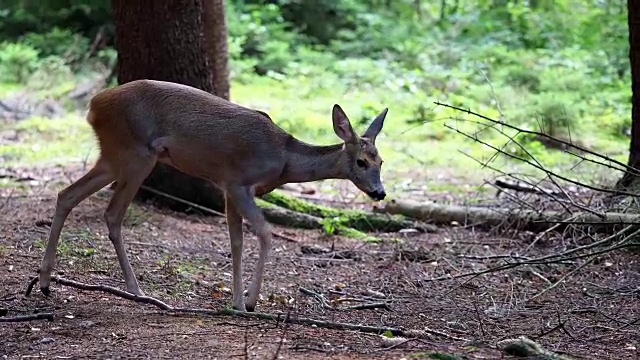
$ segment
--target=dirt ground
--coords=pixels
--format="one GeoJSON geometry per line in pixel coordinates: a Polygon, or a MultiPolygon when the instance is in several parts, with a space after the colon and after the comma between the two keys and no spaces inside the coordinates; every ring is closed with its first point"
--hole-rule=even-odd
{"type": "MultiPolygon", "coordinates": [[[[280,359],[406,359],[433,358],[446,359],[445,353],[469,359],[494,359],[511,358],[495,348],[498,341],[526,335],[549,350],[578,359],[640,359],[640,269],[637,255],[621,252],[604,255],[564,280],[559,286],[534,299],[526,301],[574,269],[580,263],[531,266],[466,279],[431,281],[436,277],[480,269],[499,264],[506,259],[485,257],[503,253],[534,257],[576,246],[575,239],[560,236],[543,238],[531,246],[533,235],[504,236],[455,227],[441,227],[437,233],[380,234],[381,243],[371,243],[309,231],[274,227],[283,237],[275,237],[257,311],[335,322],[433,331],[429,339],[411,340],[391,348],[385,348],[380,335],[225,316],[170,315],[151,306],[131,302],[106,293],[80,290],[53,284],[51,297],[46,298],[36,289],[29,298],[23,295],[29,279],[37,273],[49,227],[43,220],[50,220],[54,209],[56,189],[70,180],[56,172],[47,179],[44,175],[33,175],[32,184],[21,189],[0,189],[0,307],[11,316],[53,311],[54,321],[38,320],[16,323],[0,323],[0,355],[7,359],[39,358],[56,359],[100,358],[199,359],[271,359],[277,354],[280,359]],[[340,310],[324,307],[318,299],[301,292],[300,287],[323,295],[333,305],[343,307],[386,300],[390,309],[340,310]],[[330,259],[327,254],[308,253],[314,247],[328,248],[347,257],[330,259]]],[[[224,218],[191,214],[187,215],[138,203],[130,208],[122,231],[133,267],[145,292],[174,306],[219,309],[230,304],[231,269],[230,250],[224,218]]],[[[69,217],[62,234],[56,270],[66,278],[86,283],[111,285],[123,289],[123,279],[102,217],[111,192],[105,189],[83,202],[69,217]]],[[[245,285],[249,280],[257,255],[257,240],[248,231],[245,235],[245,285]]],[[[81,174],[76,171],[66,176],[75,179],[81,174]]]]}

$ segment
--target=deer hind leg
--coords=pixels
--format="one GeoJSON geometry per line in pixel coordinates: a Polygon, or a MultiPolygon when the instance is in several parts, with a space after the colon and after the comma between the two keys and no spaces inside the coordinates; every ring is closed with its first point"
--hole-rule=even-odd
{"type": "Polygon", "coordinates": [[[267,257],[268,257],[272,241],[270,227],[265,220],[262,211],[255,203],[250,189],[246,187],[238,187],[227,191],[234,203],[234,205],[239,214],[251,223],[254,232],[258,238],[260,245],[259,256],[253,277],[248,290],[248,298],[246,304],[246,310],[251,312],[255,311],[255,309],[263,281],[264,269],[267,257]]]}
{"type": "Polygon", "coordinates": [[[141,296],[144,295],[139,286],[127,255],[122,239],[121,229],[123,220],[127,209],[133,198],[145,179],[154,167],[157,158],[155,154],[146,153],[140,153],[128,154],[127,165],[121,171],[117,179],[117,184],[109,204],[104,215],[109,234],[109,238],[114,246],[120,267],[125,281],[126,289],[129,293],[141,296]]]}
{"type": "Polygon", "coordinates": [[[246,310],[244,302],[243,289],[243,271],[242,264],[243,240],[242,217],[238,212],[233,200],[228,194],[225,198],[226,208],[226,215],[227,223],[231,246],[232,262],[232,280],[233,284],[232,289],[232,305],[235,310],[244,311],[246,310]]]}
{"type": "Polygon", "coordinates": [[[115,174],[104,159],[100,157],[92,169],[75,182],[58,193],[55,211],[47,242],[45,253],[40,266],[39,277],[40,287],[43,294],[48,295],[50,292],[49,288],[50,284],[50,276],[56,261],[56,252],[61,231],[66,220],[72,209],[85,199],[107,185],[115,179],[115,174]]]}

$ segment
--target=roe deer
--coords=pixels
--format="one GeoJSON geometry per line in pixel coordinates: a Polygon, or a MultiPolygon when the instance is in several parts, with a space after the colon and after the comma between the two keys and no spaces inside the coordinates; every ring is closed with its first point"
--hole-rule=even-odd
{"type": "Polygon", "coordinates": [[[38,274],[42,294],[49,295],[50,275],[56,260],[56,250],[62,227],[72,209],[89,196],[115,181],[115,190],[104,214],[110,240],[113,244],[129,294],[143,295],[128,259],[122,239],[121,229],[126,210],[140,186],[158,161],[168,164],[185,173],[211,181],[225,193],[226,214],[232,257],[232,307],[241,311],[254,311],[261,288],[265,263],[271,247],[271,231],[254,199],[285,183],[306,182],[324,179],[348,179],[373,200],[383,200],[386,195],[380,177],[382,161],[374,143],[382,128],[388,109],[384,109],[372,122],[362,136],[357,135],[340,105],[334,105],[332,111],[333,129],[343,143],[326,146],[316,146],[300,141],[276,125],[266,113],[235,104],[201,90],[180,84],[150,80],[137,80],[99,92],[90,101],[87,120],[92,127],[100,146],[100,154],[93,168],[74,183],[59,192],[45,252],[38,274]],[[243,217],[250,223],[259,240],[259,256],[245,303],[242,286],[243,217]]]}

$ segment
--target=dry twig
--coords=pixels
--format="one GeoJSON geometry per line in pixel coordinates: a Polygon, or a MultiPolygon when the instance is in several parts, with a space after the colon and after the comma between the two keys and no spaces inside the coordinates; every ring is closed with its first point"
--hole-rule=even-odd
{"type": "Polygon", "coordinates": [[[587,253],[582,255],[568,256],[574,253],[594,248],[605,244],[622,235],[632,227],[628,226],[615,234],[594,243],[577,247],[557,254],[554,254],[517,262],[511,262],[479,271],[473,271],[455,275],[444,276],[430,279],[426,279],[423,281],[435,281],[448,280],[469,277],[474,278],[481,275],[510,269],[524,265],[536,265],[560,263],[566,261],[592,257],[620,249],[639,245],[639,243],[628,241],[635,238],[640,233],[640,229],[633,232],[615,243],[615,244],[600,250],[587,253]]]}
{"type": "Polygon", "coordinates": [[[286,334],[288,329],[288,325],[287,321],[288,317],[289,319],[290,311],[288,311],[284,322],[283,323],[283,332],[277,348],[275,353],[272,358],[272,360],[277,360],[283,344],[285,339],[286,334]]]}
{"type": "MultiPolygon", "coordinates": [[[[541,132],[520,128],[511,124],[498,120],[493,119],[472,111],[469,109],[464,109],[459,107],[438,102],[435,102],[436,105],[445,107],[477,117],[492,123],[498,125],[523,133],[533,135],[544,137],[569,147],[575,148],[580,151],[597,157],[617,165],[623,168],[628,172],[637,176],[640,176],[640,171],[626,164],[601,154],[576,144],[541,132]]],[[[612,167],[605,164],[599,163],[598,164],[612,167]]],[[[621,171],[620,169],[613,167],[613,169],[621,171]]],[[[593,161],[589,159],[584,159],[588,161],[593,161]]]]}
{"type": "Polygon", "coordinates": [[[526,302],[528,302],[533,300],[541,296],[547,292],[555,288],[566,279],[576,273],[583,268],[588,265],[596,259],[597,257],[593,257],[587,260],[577,267],[571,271],[562,276],[559,280],[554,283],[540,292],[525,301],[526,302]]]}

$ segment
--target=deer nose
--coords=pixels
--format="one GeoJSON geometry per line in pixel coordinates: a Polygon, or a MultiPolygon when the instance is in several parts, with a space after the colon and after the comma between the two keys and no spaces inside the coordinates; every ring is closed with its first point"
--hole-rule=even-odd
{"type": "Polygon", "coordinates": [[[385,191],[375,190],[377,191],[372,191],[367,193],[368,196],[372,199],[378,201],[383,200],[386,196],[386,195],[385,191]]]}

